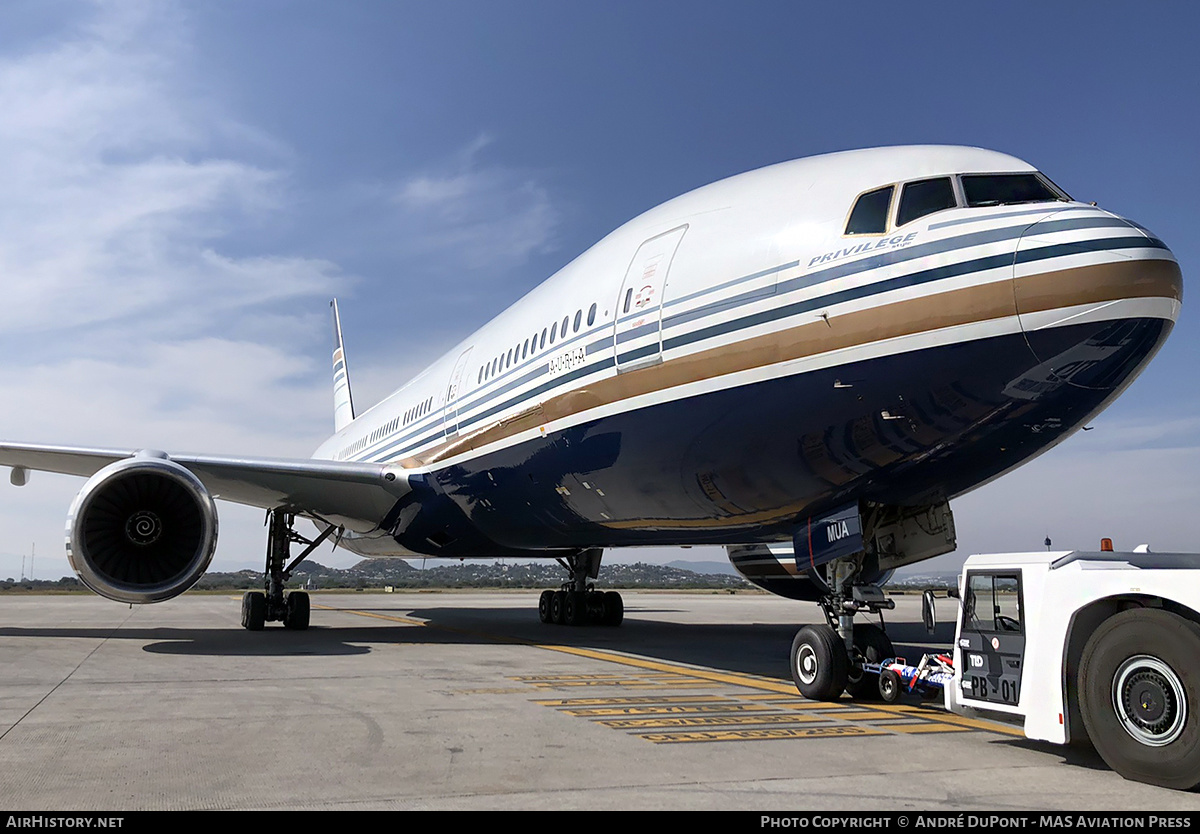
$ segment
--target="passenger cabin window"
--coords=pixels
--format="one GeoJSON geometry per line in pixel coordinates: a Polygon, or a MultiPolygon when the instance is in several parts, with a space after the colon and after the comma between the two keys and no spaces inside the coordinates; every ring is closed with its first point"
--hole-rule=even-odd
{"type": "Polygon", "coordinates": [[[887,186],[861,195],[856,202],[852,211],[845,230],[845,234],[880,234],[886,232],[889,209],[894,186],[887,186]]]}
{"type": "Polygon", "coordinates": [[[946,209],[956,207],[957,203],[951,180],[947,177],[906,183],[904,186],[897,215],[896,225],[900,226],[930,214],[946,209]]]}
{"type": "Polygon", "coordinates": [[[1053,187],[1036,173],[1011,173],[1005,174],[961,175],[965,199],[968,207],[979,207],[1038,202],[1065,201],[1070,199],[1065,193],[1053,187]]]}

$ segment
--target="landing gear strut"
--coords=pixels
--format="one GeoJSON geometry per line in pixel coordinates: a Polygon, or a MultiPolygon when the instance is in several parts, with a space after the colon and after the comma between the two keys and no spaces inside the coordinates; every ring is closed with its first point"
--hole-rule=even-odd
{"type": "Polygon", "coordinates": [[[860,569],[856,558],[840,558],[831,563],[828,569],[831,593],[821,600],[820,605],[827,621],[826,625],[809,625],[800,629],[793,641],[791,652],[791,670],[794,682],[802,695],[813,700],[837,700],[845,690],[853,697],[868,697],[878,693],[878,676],[864,671],[864,663],[878,663],[895,654],[891,642],[882,628],[870,623],[854,624],[854,616],[863,611],[881,615],[882,611],[894,608],[894,602],[886,598],[878,586],[857,584],[852,582],[860,569]]]}
{"type": "Polygon", "coordinates": [[[619,626],[623,620],[624,608],[621,595],[614,591],[605,592],[599,591],[587,580],[597,578],[602,554],[602,549],[595,548],[577,552],[565,560],[559,559],[560,564],[568,571],[569,578],[558,591],[544,590],[540,596],[538,609],[540,622],[573,625],[596,624],[611,626],[619,626]]]}
{"type": "Polygon", "coordinates": [[[242,605],[242,626],[249,630],[262,630],[268,621],[280,621],[287,629],[304,630],[309,627],[310,617],[309,595],[303,591],[284,592],[284,587],[294,568],[337,529],[330,524],[315,540],[309,540],[294,531],[295,515],[283,508],[277,508],[268,512],[268,536],[264,591],[251,591],[244,594],[242,605]],[[292,542],[307,545],[301,554],[288,564],[292,542]]]}

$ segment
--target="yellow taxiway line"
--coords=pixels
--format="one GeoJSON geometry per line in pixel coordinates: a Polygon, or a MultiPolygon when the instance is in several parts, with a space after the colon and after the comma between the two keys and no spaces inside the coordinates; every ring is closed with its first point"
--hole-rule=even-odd
{"type": "MultiPolygon", "coordinates": [[[[681,665],[606,651],[532,641],[519,638],[440,625],[413,618],[352,609],[345,609],[313,604],[316,608],[451,632],[503,643],[522,645],[635,668],[686,676],[713,682],[795,697],[799,697],[794,684],[760,677],[681,665]]],[[[909,705],[871,703],[869,709],[894,714],[901,718],[921,718],[961,727],[1024,738],[1024,733],[1019,729],[1001,724],[954,714],[940,710],[926,709],[909,705]]]]}

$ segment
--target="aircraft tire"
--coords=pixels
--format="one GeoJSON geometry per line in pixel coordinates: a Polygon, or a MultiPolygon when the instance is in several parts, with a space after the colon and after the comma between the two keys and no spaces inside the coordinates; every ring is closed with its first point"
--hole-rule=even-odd
{"type": "Polygon", "coordinates": [[[539,597],[538,609],[539,619],[544,624],[553,622],[552,613],[552,601],[554,592],[551,590],[544,590],[539,597]]]}
{"type": "Polygon", "coordinates": [[[266,611],[267,607],[265,593],[258,591],[250,591],[243,594],[242,607],[242,624],[243,628],[254,631],[263,630],[266,620],[266,611]]]}
{"type": "Polygon", "coordinates": [[[578,626],[586,624],[587,618],[587,608],[584,592],[571,591],[566,593],[564,604],[564,611],[563,615],[565,624],[572,626],[578,626]]]}
{"type": "MultiPolygon", "coordinates": [[[[881,627],[872,623],[859,623],[854,626],[854,639],[855,647],[862,661],[877,664],[895,656],[893,645],[881,627]]],[[[880,682],[878,674],[858,671],[856,676],[855,664],[851,663],[846,690],[853,698],[866,700],[878,697],[881,692],[880,682]]]]}
{"type": "Polygon", "coordinates": [[[556,624],[561,625],[565,623],[565,602],[566,592],[560,590],[552,592],[551,603],[551,620],[556,624]]]}
{"type": "Polygon", "coordinates": [[[810,700],[837,701],[846,687],[849,669],[849,660],[842,638],[828,625],[808,625],[800,629],[793,640],[790,665],[794,682],[801,694],[810,700]]]}
{"type": "Polygon", "coordinates": [[[311,610],[309,596],[305,591],[293,591],[287,595],[284,622],[285,628],[292,630],[308,630],[311,610]]]}
{"type": "Polygon", "coordinates": [[[892,704],[896,703],[900,698],[902,691],[901,682],[897,673],[890,669],[886,669],[881,671],[878,677],[878,688],[879,696],[884,703],[892,704]]]}
{"type": "Polygon", "coordinates": [[[1090,740],[1105,762],[1124,778],[1179,790],[1190,790],[1200,784],[1200,670],[1195,661],[1200,655],[1200,625],[1161,609],[1138,608],[1123,611],[1104,621],[1088,640],[1081,657],[1078,675],[1079,706],[1090,740]]]}
{"type": "Polygon", "coordinates": [[[604,593],[604,624],[613,627],[620,626],[623,621],[624,613],[623,599],[620,593],[613,591],[609,591],[604,593]]]}

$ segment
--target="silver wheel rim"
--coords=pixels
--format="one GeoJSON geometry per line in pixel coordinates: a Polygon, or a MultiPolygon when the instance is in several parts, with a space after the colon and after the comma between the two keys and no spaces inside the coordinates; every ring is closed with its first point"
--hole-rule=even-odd
{"type": "Polygon", "coordinates": [[[1120,666],[1113,677],[1112,697],[1114,709],[1124,729],[1140,744],[1155,747],[1167,746],[1180,737],[1187,719],[1188,704],[1183,684],[1173,670],[1159,659],[1144,654],[1126,659],[1120,666]]]}
{"type": "Polygon", "coordinates": [[[812,646],[808,644],[804,644],[799,649],[797,653],[796,664],[796,672],[799,679],[806,685],[810,685],[815,681],[817,673],[817,660],[816,653],[812,646]]]}

